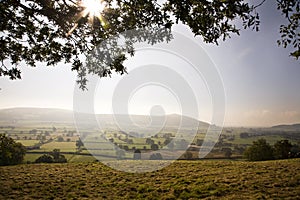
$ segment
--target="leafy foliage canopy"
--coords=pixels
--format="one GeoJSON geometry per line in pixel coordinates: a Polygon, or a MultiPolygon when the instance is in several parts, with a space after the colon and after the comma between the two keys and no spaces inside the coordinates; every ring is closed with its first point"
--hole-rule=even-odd
{"type": "MultiPolygon", "coordinates": [[[[23,61],[28,65],[34,67],[40,62],[44,62],[48,65],[55,65],[61,62],[70,63],[71,69],[78,72],[78,82],[84,90],[87,81],[86,77],[88,73],[95,74],[101,77],[110,76],[112,72],[123,74],[127,72],[123,63],[129,55],[134,55],[134,48],[125,48],[118,57],[111,62],[102,62],[101,70],[88,67],[84,68],[81,55],[89,55],[94,48],[110,37],[128,30],[147,28],[156,31],[162,29],[170,30],[173,24],[181,22],[189,27],[196,36],[201,36],[205,42],[218,44],[220,39],[226,40],[232,34],[239,34],[240,28],[236,26],[236,21],[241,20],[244,28],[259,30],[259,16],[255,9],[266,1],[264,0],[258,5],[254,6],[244,0],[203,0],[199,1],[193,0],[166,0],[159,4],[157,0],[104,0],[105,8],[102,12],[100,20],[89,13],[83,14],[86,8],[80,5],[81,1],[69,0],[60,0],[56,1],[46,0],[6,0],[0,2],[0,59],[2,63],[0,67],[0,76],[7,76],[11,79],[21,79],[21,72],[18,64],[23,61]]],[[[278,7],[289,23],[280,27],[281,38],[277,43],[284,47],[291,46],[293,50],[291,56],[298,58],[300,54],[300,44],[299,21],[300,17],[298,0],[276,0],[278,7]]],[[[156,43],[171,39],[168,34],[163,34],[159,37],[149,37],[150,34],[143,33],[135,38],[129,38],[127,46],[132,47],[132,43],[141,40],[156,43]]]]}

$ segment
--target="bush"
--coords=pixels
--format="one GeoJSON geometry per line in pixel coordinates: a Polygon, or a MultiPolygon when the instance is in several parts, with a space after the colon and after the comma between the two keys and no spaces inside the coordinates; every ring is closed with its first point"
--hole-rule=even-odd
{"type": "Polygon", "coordinates": [[[67,161],[67,160],[64,155],[61,154],[59,149],[54,149],[53,152],[49,153],[50,154],[45,154],[41,156],[34,161],[37,163],[66,163],[67,161]]]}
{"type": "Polygon", "coordinates": [[[274,158],[273,153],[273,148],[267,143],[265,139],[260,139],[256,141],[254,141],[252,146],[248,147],[244,153],[245,158],[251,161],[259,161],[270,160],[274,158]]]}
{"type": "Polygon", "coordinates": [[[23,160],[26,152],[26,148],[20,143],[16,143],[13,139],[3,134],[0,134],[0,165],[13,165],[22,163],[23,160]]]}
{"type": "Polygon", "coordinates": [[[48,154],[45,154],[41,156],[35,160],[35,163],[53,163],[53,157],[52,156],[48,154]]]}
{"type": "Polygon", "coordinates": [[[159,153],[155,153],[149,156],[151,157],[148,159],[153,160],[162,160],[163,159],[161,154],[159,153]]]}

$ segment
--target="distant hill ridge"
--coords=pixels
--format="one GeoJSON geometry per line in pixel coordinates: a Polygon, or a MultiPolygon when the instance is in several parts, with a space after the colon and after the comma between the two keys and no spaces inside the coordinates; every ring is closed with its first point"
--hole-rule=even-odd
{"type": "Polygon", "coordinates": [[[277,125],[272,127],[272,128],[281,129],[300,129],[300,123],[296,124],[286,125],[285,124],[281,125],[277,125]]]}
{"type": "MultiPolygon", "coordinates": [[[[7,109],[0,109],[0,122],[43,122],[66,123],[74,123],[74,115],[73,111],[69,110],[60,109],[52,108],[9,108],[7,109]]],[[[199,124],[199,127],[208,127],[209,125],[208,123],[202,122],[192,118],[175,114],[163,116],[152,116],[152,121],[160,121],[165,120],[168,127],[169,126],[178,125],[182,119],[185,121],[185,126],[195,125],[195,123],[199,124]]],[[[123,115],[101,114],[97,114],[97,119],[107,124],[115,124],[116,116],[121,124],[124,118],[128,119],[128,115],[123,115]]],[[[145,115],[129,115],[134,121],[142,124],[149,123],[150,117],[145,115]]]]}

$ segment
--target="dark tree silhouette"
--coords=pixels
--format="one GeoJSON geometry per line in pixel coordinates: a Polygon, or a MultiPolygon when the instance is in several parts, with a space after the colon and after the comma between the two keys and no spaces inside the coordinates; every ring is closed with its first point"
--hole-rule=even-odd
{"type": "Polygon", "coordinates": [[[81,139],[79,138],[80,139],[76,141],[76,147],[79,149],[84,146],[84,145],[81,139]]]}
{"type": "Polygon", "coordinates": [[[54,149],[53,151],[47,154],[45,154],[41,156],[34,161],[37,163],[66,163],[67,161],[67,160],[64,155],[63,156],[60,152],[60,149],[54,149]]]}
{"type": "Polygon", "coordinates": [[[155,154],[151,154],[149,158],[151,160],[162,160],[163,158],[161,154],[159,153],[153,153],[155,154]]]}
{"type": "Polygon", "coordinates": [[[225,154],[223,155],[227,158],[230,158],[232,155],[232,149],[227,147],[223,148],[220,150],[225,154]]]}
{"type": "Polygon", "coordinates": [[[258,140],[253,142],[253,144],[249,147],[248,147],[244,153],[244,155],[248,160],[253,161],[257,161],[270,160],[274,158],[273,155],[273,148],[267,143],[265,139],[260,139],[258,140]]]}
{"type": "Polygon", "coordinates": [[[16,143],[13,139],[3,134],[0,134],[0,165],[13,165],[17,164],[22,163],[23,160],[26,152],[26,148],[20,143],[16,143]]]}
{"type": "Polygon", "coordinates": [[[152,144],[151,146],[151,150],[154,150],[155,151],[159,149],[159,148],[158,144],[152,144]]]}
{"type": "Polygon", "coordinates": [[[141,158],[141,151],[138,149],[134,151],[134,154],[133,159],[136,160],[140,160],[141,158]]]}
{"type": "Polygon", "coordinates": [[[35,163],[53,163],[53,157],[52,156],[48,154],[45,154],[39,157],[35,160],[35,163]]]}
{"type": "Polygon", "coordinates": [[[289,158],[289,153],[291,152],[292,144],[287,140],[279,140],[281,141],[277,141],[274,145],[274,154],[275,158],[280,159],[285,159],[289,158]]]}
{"type": "MultiPolygon", "coordinates": [[[[112,72],[123,74],[127,72],[123,64],[128,55],[134,55],[133,43],[137,41],[147,41],[153,44],[171,39],[169,32],[173,24],[181,22],[189,27],[196,36],[201,36],[205,42],[218,44],[219,40],[228,38],[232,34],[239,34],[241,27],[236,27],[236,21],[241,20],[244,28],[259,30],[259,16],[255,9],[263,4],[265,0],[258,5],[254,5],[244,0],[211,0],[196,1],[188,0],[166,0],[162,5],[155,0],[141,0],[137,1],[119,0],[104,0],[102,6],[104,7],[99,18],[92,11],[87,9],[88,5],[81,4],[88,1],[64,0],[55,1],[43,0],[22,1],[18,0],[2,0],[0,4],[0,32],[0,59],[3,63],[0,67],[0,76],[7,76],[12,79],[21,79],[21,72],[18,65],[23,60],[28,66],[35,66],[39,62],[44,62],[48,65],[55,65],[60,62],[70,63],[72,70],[78,71],[78,82],[84,90],[87,81],[86,77],[87,73],[95,74],[101,77],[110,76],[112,72]],[[97,57],[99,61],[96,68],[88,62],[84,68],[80,55],[89,55],[95,47],[112,36],[128,30],[146,28],[151,32],[141,32],[134,37],[125,38],[127,47],[121,48],[106,49],[110,44],[104,45],[97,57]],[[114,52],[120,52],[117,57],[110,56],[114,52]],[[13,65],[8,65],[9,61],[13,65]]],[[[278,8],[287,20],[287,24],[280,26],[281,39],[277,43],[284,47],[291,46],[292,50],[291,55],[296,58],[300,57],[299,12],[299,0],[276,0],[278,8]]]]}

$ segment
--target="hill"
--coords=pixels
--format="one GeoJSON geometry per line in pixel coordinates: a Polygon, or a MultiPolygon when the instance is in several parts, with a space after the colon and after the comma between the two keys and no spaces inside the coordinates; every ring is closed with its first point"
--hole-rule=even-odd
{"type": "MultiPolygon", "coordinates": [[[[300,159],[287,160],[259,162],[225,161],[177,161],[169,166],[161,170],[149,173],[141,174],[133,174],[116,171],[107,167],[100,163],[37,164],[0,167],[0,182],[1,186],[0,195],[0,199],[198,199],[202,198],[209,199],[299,199],[300,195],[300,159]]],[[[134,166],[134,163],[139,161],[125,161],[121,163],[134,166]]]]}
{"type": "MultiPolygon", "coordinates": [[[[206,129],[209,125],[208,123],[202,122],[189,117],[177,115],[176,114],[163,116],[152,116],[152,117],[141,115],[123,115],[97,114],[96,117],[99,123],[105,128],[110,128],[123,127],[126,129],[131,129],[128,127],[137,126],[141,128],[141,129],[149,127],[163,126],[167,129],[176,127],[180,125],[184,128],[188,128],[198,126],[201,128],[206,129]],[[134,121],[129,124],[128,119],[134,121]]],[[[69,124],[74,124],[74,115],[73,111],[60,109],[46,108],[12,108],[8,109],[0,109],[0,124],[9,125],[15,125],[13,126],[23,125],[27,123],[37,123],[48,124],[50,125],[54,123],[69,124]]],[[[84,114],[83,120],[89,123],[89,119],[91,119],[95,115],[88,114],[84,114]]]]}
{"type": "Polygon", "coordinates": [[[300,131],[300,124],[293,124],[291,125],[279,125],[271,127],[271,128],[275,129],[286,130],[296,130],[300,131]]]}

